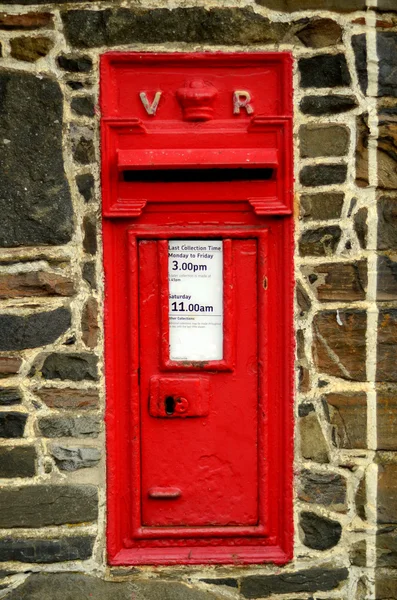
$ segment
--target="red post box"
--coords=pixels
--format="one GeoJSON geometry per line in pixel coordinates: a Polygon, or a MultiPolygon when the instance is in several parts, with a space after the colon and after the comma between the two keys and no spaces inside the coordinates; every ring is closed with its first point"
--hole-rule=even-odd
{"type": "Polygon", "coordinates": [[[293,379],[292,296],[293,270],[292,211],[291,58],[289,54],[160,54],[108,53],[101,59],[103,227],[105,275],[105,354],[107,390],[108,494],[108,552],[110,564],[283,563],[292,557],[292,385],[293,379]]]}

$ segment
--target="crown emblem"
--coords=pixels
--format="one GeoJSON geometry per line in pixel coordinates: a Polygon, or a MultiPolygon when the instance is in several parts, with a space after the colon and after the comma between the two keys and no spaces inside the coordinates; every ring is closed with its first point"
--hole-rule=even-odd
{"type": "Polygon", "coordinates": [[[212,119],[214,111],[213,105],[217,95],[218,95],[218,91],[212,84],[207,83],[200,79],[196,79],[189,82],[183,87],[178,89],[176,93],[177,98],[182,108],[183,115],[183,119],[187,121],[207,121],[212,119]]]}

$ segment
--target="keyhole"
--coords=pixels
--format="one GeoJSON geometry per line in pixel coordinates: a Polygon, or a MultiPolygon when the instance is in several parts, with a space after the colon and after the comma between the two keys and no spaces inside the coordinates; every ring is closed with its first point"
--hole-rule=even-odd
{"type": "Polygon", "coordinates": [[[165,410],[166,414],[171,415],[174,413],[175,407],[175,399],[171,396],[167,396],[165,399],[165,410]]]}

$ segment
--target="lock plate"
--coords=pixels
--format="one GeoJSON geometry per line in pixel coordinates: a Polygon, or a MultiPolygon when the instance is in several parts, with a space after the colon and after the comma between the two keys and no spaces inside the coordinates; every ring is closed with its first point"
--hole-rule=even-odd
{"type": "Polygon", "coordinates": [[[209,411],[209,378],[205,376],[196,377],[182,376],[176,376],[172,377],[151,377],[150,382],[149,413],[152,417],[169,418],[175,418],[198,417],[207,416],[209,411]]]}

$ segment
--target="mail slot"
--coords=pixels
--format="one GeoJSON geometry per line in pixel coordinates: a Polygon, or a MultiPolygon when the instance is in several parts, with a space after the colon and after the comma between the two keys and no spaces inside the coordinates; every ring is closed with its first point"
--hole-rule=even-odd
{"type": "Polygon", "coordinates": [[[284,563],[292,557],[292,400],[293,380],[292,291],[293,287],[291,81],[292,66],[290,54],[252,53],[165,54],[109,53],[101,57],[103,233],[105,277],[105,361],[107,388],[108,562],[114,565],[155,564],[219,564],[284,563]]]}

